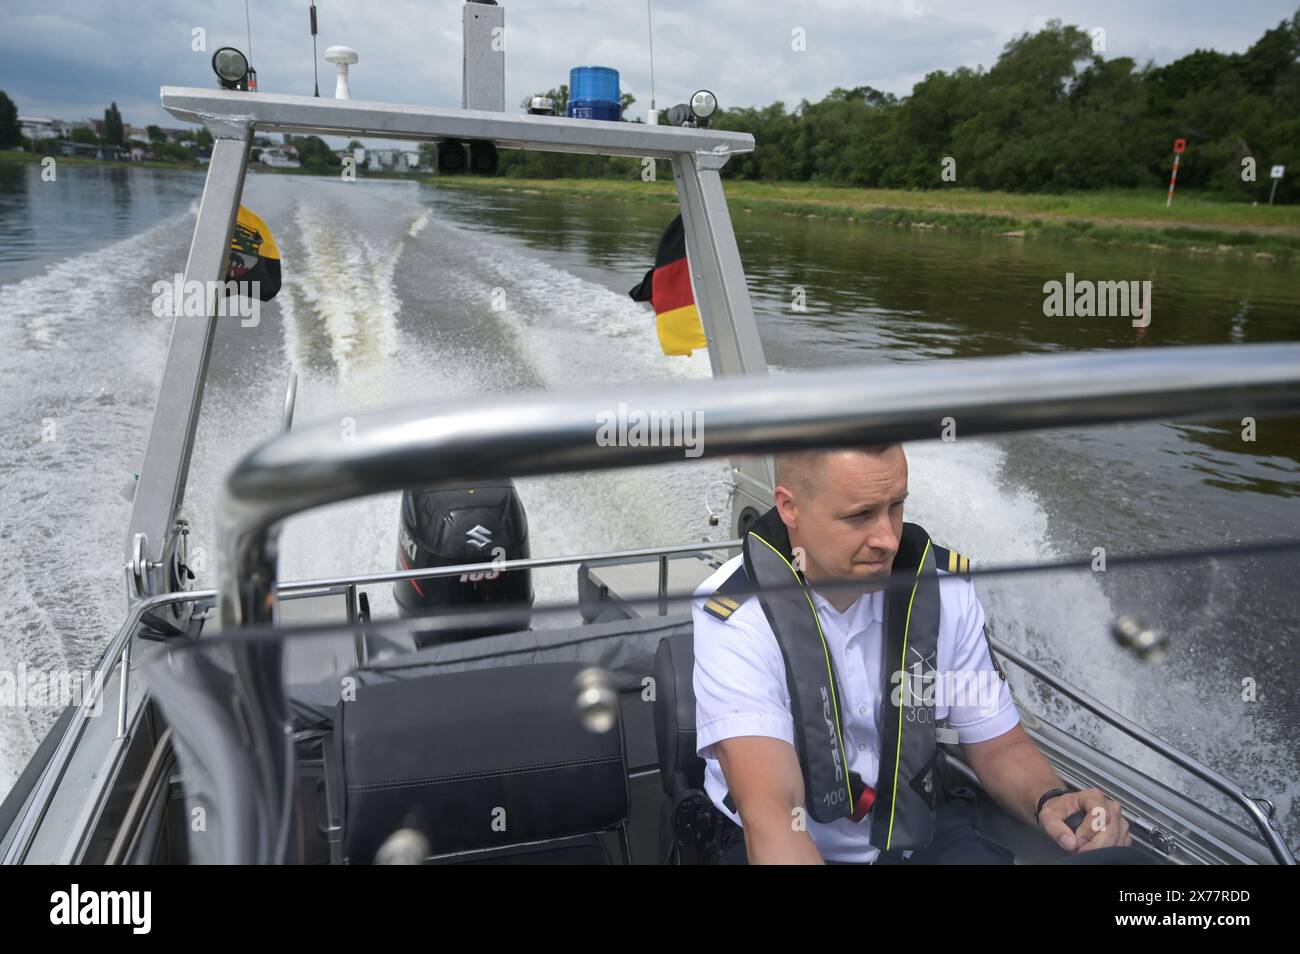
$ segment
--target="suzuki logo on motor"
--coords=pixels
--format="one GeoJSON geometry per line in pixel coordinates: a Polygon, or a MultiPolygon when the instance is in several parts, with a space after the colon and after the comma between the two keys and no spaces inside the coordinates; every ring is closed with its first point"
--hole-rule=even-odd
{"type": "Polygon", "coordinates": [[[477,525],[466,533],[467,539],[480,550],[484,549],[491,541],[491,531],[481,525],[477,525]]]}
{"type": "Polygon", "coordinates": [[[405,553],[410,564],[414,566],[418,558],[418,550],[415,542],[408,533],[407,529],[403,526],[400,530],[399,537],[399,545],[404,553],[405,553]]]}

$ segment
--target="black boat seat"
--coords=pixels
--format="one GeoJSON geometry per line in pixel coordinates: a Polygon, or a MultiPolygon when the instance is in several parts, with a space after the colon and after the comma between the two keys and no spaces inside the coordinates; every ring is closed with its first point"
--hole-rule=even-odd
{"type": "Polygon", "coordinates": [[[693,688],[693,633],[687,632],[663,638],[655,652],[654,669],[656,691],[654,713],[661,783],[666,794],[672,795],[686,789],[701,789],[704,783],[705,763],[696,753],[696,703],[693,688]]]}
{"type": "Polygon", "coordinates": [[[660,822],[659,861],[666,864],[708,864],[716,862],[721,850],[720,836],[728,825],[704,791],[705,761],[696,755],[696,703],[693,688],[693,632],[664,637],[657,646],[654,663],[656,693],[654,707],[655,729],[662,788],[667,796],[660,822]]]}
{"type": "Polygon", "coordinates": [[[371,863],[388,836],[401,829],[416,829],[429,841],[431,857],[463,862],[535,861],[547,857],[568,862],[609,863],[609,858],[597,833],[620,830],[625,845],[630,802],[621,723],[604,733],[592,732],[581,723],[575,704],[575,677],[585,667],[577,663],[553,663],[426,675],[358,686],[353,700],[337,704],[334,726],[334,790],[340,797],[344,862],[371,863]]]}

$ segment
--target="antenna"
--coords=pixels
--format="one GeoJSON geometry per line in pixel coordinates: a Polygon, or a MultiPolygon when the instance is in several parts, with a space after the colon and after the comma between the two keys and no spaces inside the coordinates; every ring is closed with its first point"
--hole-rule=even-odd
{"type": "Polygon", "coordinates": [[[246,25],[249,54],[248,58],[250,66],[253,65],[253,45],[251,37],[251,20],[249,8],[249,0],[245,0],[246,25]]]}
{"type": "Polygon", "coordinates": [[[248,87],[249,91],[257,92],[257,87],[256,72],[253,66],[253,46],[251,36],[251,18],[249,10],[249,0],[245,0],[246,26],[248,45],[248,62],[249,66],[248,77],[248,87]]]}
{"type": "MultiPolygon", "coordinates": [[[[650,114],[654,117],[654,20],[651,16],[651,6],[653,6],[653,0],[646,0],[646,25],[649,26],[650,34],[650,114]]],[[[653,120],[653,122],[658,122],[658,120],[653,120]]]]}
{"type": "Polygon", "coordinates": [[[314,2],[310,4],[310,23],[311,33],[313,40],[313,63],[314,85],[314,96],[319,97],[318,69],[317,56],[317,16],[314,2]]]}

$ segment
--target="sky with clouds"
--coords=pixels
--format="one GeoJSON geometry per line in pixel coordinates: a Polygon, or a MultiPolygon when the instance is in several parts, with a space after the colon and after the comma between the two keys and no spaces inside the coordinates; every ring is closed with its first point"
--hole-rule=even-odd
{"type": "MultiPolygon", "coordinates": [[[[1238,52],[1297,10],[1297,0],[1043,0],[653,0],[655,99],[660,109],[685,100],[695,88],[710,87],[724,107],[817,101],[834,87],[871,86],[903,95],[929,71],[993,64],[1006,41],[1058,18],[1086,29],[1105,29],[1105,54],[1164,64],[1198,48],[1238,52]],[[803,30],[805,51],[791,49],[794,30],[803,30]]],[[[17,103],[20,114],[75,120],[99,115],[115,99],[128,125],[178,125],[159,106],[160,85],[211,86],[210,51],[227,44],[247,50],[244,0],[0,0],[0,87],[17,103]],[[206,30],[207,53],[191,50],[194,29],[206,30]]],[[[462,0],[318,0],[319,51],[332,44],[352,45],[361,58],[350,74],[353,98],[439,106],[460,106],[462,0]]],[[[507,109],[516,110],[525,96],[567,82],[570,67],[592,63],[620,70],[622,89],[638,99],[630,115],[643,116],[651,96],[646,0],[514,0],[506,3],[507,109]]],[[[254,62],[262,91],[307,95],[312,93],[312,53],[307,0],[250,0],[254,62]]],[[[321,89],[332,95],[334,67],[320,60],[321,89]]]]}

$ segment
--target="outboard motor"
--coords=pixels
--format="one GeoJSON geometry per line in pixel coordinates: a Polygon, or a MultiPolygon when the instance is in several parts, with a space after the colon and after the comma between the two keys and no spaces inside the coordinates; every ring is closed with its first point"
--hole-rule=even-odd
{"type": "MultiPolygon", "coordinates": [[[[529,558],[527,523],[524,509],[512,480],[499,480],[437,489],[405,491],[401,503],[398,569],[431,568],[529,558]]],[[[435,578],[397,581],[393,592],[404,617],[417,617],[451,611],[455,626],[416,634],[416,642],[424,646],[528,629],[534,595],[530,569],[505,572],[489,570],[435,578]],[[473,607],[494,611],[492,620],[478,622],[470,611],[473,607]]]]}

